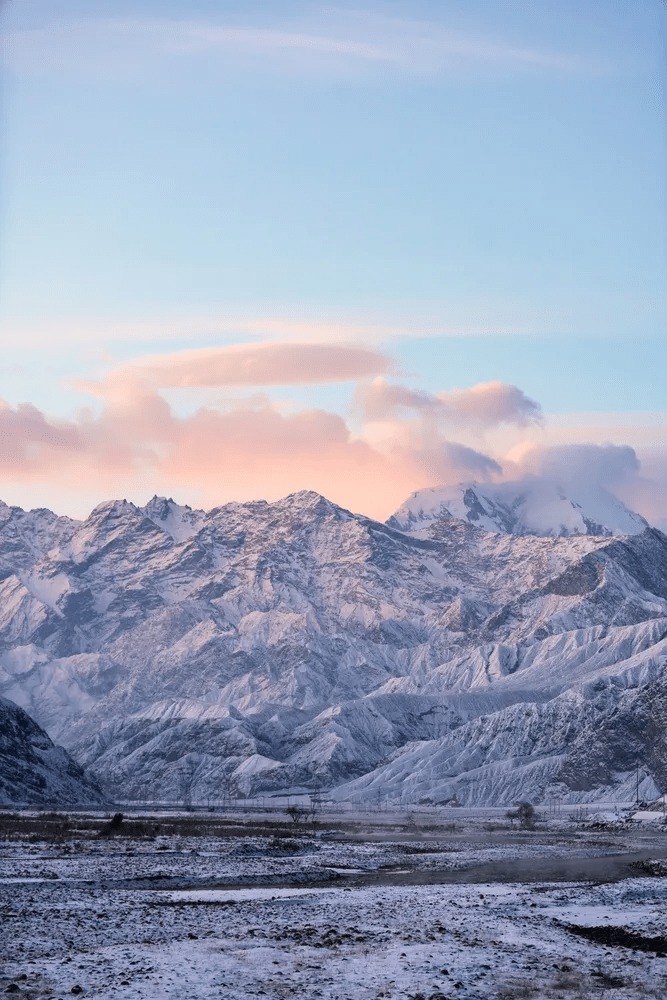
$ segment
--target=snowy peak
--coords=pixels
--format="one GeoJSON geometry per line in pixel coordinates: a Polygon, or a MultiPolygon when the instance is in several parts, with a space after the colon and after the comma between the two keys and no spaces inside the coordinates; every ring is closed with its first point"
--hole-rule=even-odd
{"type": "Polygon", "coordinates": [[[205,512],[201,510],[194,510],[188,505],[179,505],[171,498],[158,497],[156,494],[141,510],[156,526],[169,535],[177,542],[185,541],[199,531],[205,519],[205,512]]]}
{"type": "Polygon", "coordinates": [[[431,535],[436,524],[443,519],[455,519],[465,521],[489,532],[519,535],[558,536],[588,535],[599,536],[633,535],[643,531],[648,525],[644,518],[628,509],[622,502],[600,486],[566,493],[556,481],[535,477],[515,482],[489,484],[463,483],[453,487],[435,487],[414,492],[387,522],[390,526],[409,533],[431,535]]]}

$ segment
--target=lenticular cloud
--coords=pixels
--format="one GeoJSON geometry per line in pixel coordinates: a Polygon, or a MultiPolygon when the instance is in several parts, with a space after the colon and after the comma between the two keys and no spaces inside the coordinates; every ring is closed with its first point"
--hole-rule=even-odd
{"type": "Polygon", "coordinates": [[[380,351],[349,345],[277,342],[264,342],[255,344],[241,344],[164,354],[141,359],[115,372],[112,376],[141,377],[157,388],[193,388],[235,386],[257,386],[322,383],[355,380],[390,371],[393,366],[391,359],[380,351]]]}

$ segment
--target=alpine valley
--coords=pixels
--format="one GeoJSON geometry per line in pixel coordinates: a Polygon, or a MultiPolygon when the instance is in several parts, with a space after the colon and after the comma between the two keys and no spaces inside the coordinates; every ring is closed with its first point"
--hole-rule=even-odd
{"type": "MultiPolygon", "coordinates": [[[[575,496],[549,481],[535,480],[423,490],[413,495],[385,524],[351,513],[312,492],[295,493],[277,502],[230,503],[204,513],[157,497],[142,508],[123,500],[100,504],[84,522],[0,504],[0,694],[25,710],[36,723],[20,766],[28,769],[42,728],[89,774],[86,780],[60,750],[69,797],[94,798],[96,781],[114,800],[197,801],[318,789],[341,801],[499,805],[554,798],[570,802],[635,799],[637,779],[645,799],[667,790],[667,537],[602,489],[575,496]]],[[[1,709],[26,733],[26,719],[4,701],[1,709]]],[[[30,800],[31,778],[28,773],[14,796],[30,800]]],[[[14,760],[0,756],[0,769],[12,769],[22,752],[17,743],[14,760]]]]}

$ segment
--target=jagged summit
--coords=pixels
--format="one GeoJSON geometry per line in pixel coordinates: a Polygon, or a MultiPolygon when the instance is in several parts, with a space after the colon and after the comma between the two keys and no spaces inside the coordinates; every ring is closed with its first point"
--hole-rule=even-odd
{"type": "Polygon", "coordinates": [[[93,509],[88,517],[99,519],[107,517],[116,517],[123,516],[128,514],[135,515],[139,514],[140,510],[134,503],[125,498],[121,499],[111,499],[98,503],[93,509]]]}
{"type": "Polygon", "coordinates": [[[305,489],[290,493],[276,503],[282,504],[296,504],[302,507],[316,507],[325,506],[328,508],[340,508],[321,494],[315,491],[305,489]]]}
{"type": "Polygon", "coordinates": [[[206,516],[204,510],[194,510],[188,505],[179,505],[171,498],[159,497],[155,495],[141,510],[155,525],[168,534],[177,542],[183,541],[193,536],[201,527],[206,516]]]}
{"type": "Polygon", "coordinates": [[[430,532],[434,524],[444,518],[460,519],[488,531],[520,535],[564,536],[581,535],[611,536],[637,534],[648,526],[644,518],[628,509],[622,502],[601,487],[582,489],[570,496],[556,481],[536,477],[514,482],[488,484],[462,483],[452,487],[438,487],[420,490],[411,495],[387,523],[401,530],[413,533],[430,532]]]}
{"type": "Polygon", "coordinates": [[[342,507],[316,491],[308,490],[301,490],[288,495],[269,505],[270,508],[281,511],[293,511],[301,515],[321,516],[332,515],[338,517],[347,517],[352,516],[350,511],[342,507]]]}

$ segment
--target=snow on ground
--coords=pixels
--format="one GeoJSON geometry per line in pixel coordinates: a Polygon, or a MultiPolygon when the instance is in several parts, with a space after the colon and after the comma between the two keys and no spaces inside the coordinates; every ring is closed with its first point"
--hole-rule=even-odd
{"type": "Polygon", "coordinates": [[[665,834],[602,833],[469,835],[443,832],[427,841],[416,835],[410,842],[330,841],[300,834],[294,838],[156,836],[153,840],[72,838],[58,842],[0,841],[0,920],[4,964],[0,972],[0,993],[14,984],[13,996],[54,999],[79,994],[101,1000],[122,997],[128,1000],[241,1000],[245,998],[351,1000],[440,1000],[448,998],[592,997],[667,997],[667,958],[634,948],[594,943],[572,933],[565,925],[621,927],[640,936],[667,936],[667,879],[651,875],[614,881],[537,881],[534,872],[525,881],[461,881],[463,868],[472,875],[493,860],[516,865],[517,879],[524,877],[530,863],[556,859],[584,861],[642,847],[657,858],[667,855],[665,834]],[[458,881],[436,883],[450,875],[458,881]]]}

